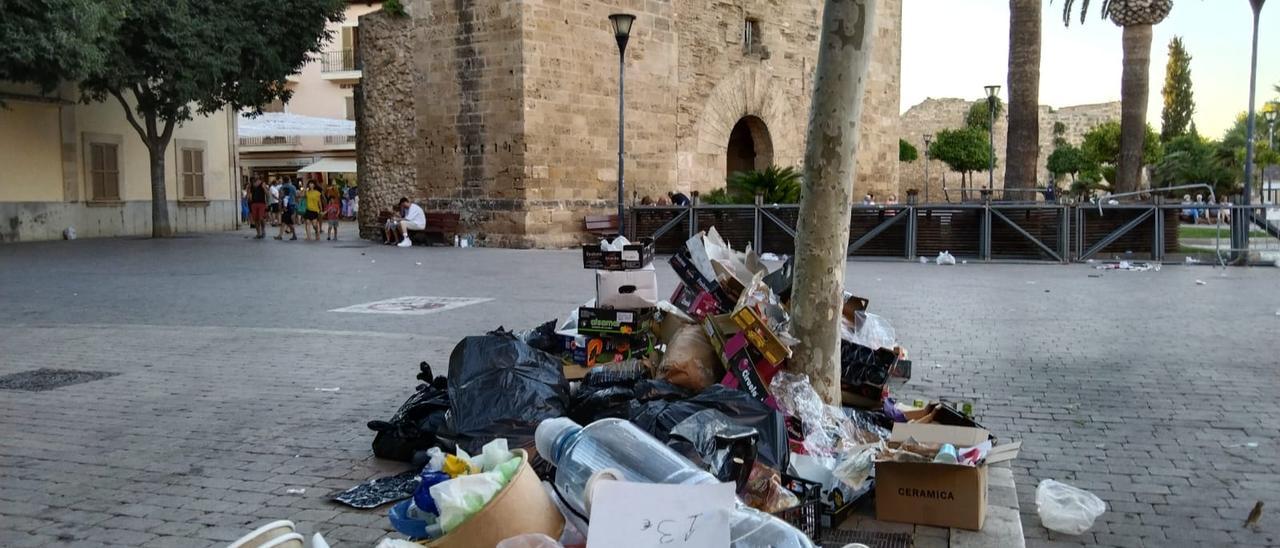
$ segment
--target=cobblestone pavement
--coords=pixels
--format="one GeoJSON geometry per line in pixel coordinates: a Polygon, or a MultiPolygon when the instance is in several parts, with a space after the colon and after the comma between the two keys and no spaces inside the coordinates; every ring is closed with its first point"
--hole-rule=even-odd
{"type": "MultiPolygon", "coordinates": [[[[502,325],[523,328],[560,315],[592,293],[592,277],[573,252],[435,248],[393,249],[356,241],[306,243],[245,240],[242,232],[171,240],[86,240],[0,246],[0,376],[44,367],[114,372],[117,376],[42,392],[0,390],[0,546],[196,546],[224,544],[262,522],[286,517],[342,546],[370,546],[388,531],[383,513],[355,511],[328,503],[329,494],[399,467],[370,458],[368,420],[388,417],[413,388],[416,362],[426,359],[442,371],[457,339],[502,325]],[[488,302],[421,316],[328,312],[335,308],[406,295],[492,298],[488,302]]],[[[1170,266],[1157,273],[1099,272],[1082,265],[935,265],[853,262],[848,285],[891,321],[914,357],[917,372],[903,397],[941,397],[974,402],[981,421],[1000,436],[1025,440],[1014,468],[1028,545],[1199,546],[1280,545],[1279,413],[1276,330],[1280,327],[1280,271],[1271,268],[1216,270],[1206,266],[1170,266]],[[1077,538],[1048,533],[1035,515],[1034,485],[1047,477],[1090,489],[1111,506],[1093,530],[1077,538]],[[1268,504],[1258,531],[1241,525],[1258,499],[1268,504]]],[[[667,292],[675,279],[663,264],[659,284],[667,292]]]]}

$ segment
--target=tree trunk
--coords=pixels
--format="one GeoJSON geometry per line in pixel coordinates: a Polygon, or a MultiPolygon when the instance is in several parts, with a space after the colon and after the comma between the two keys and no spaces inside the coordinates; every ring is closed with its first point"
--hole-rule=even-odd
{"type": "MultiPolygon", "coordinates": [[[[1006,166],[1004,188],[1023,189],[1036,188],[1040,142],[1039,135],[1039,95],[1041,51],[1041,0],[1009,0],[1010,12],[1010,28],[1008,82],[1009,91],[1006,166]]],[[[1015,193],[1014,199],[1020,199],[1026,193],[1015,193]]]]}
{"type": "Polygon", "coordinates": [[[839,333],[849,238],[849,225],[862,107],[870,61],[877,0],[826,0],[825,4],[804,161],[804,187],[797,226],[796,261],[792,299],[792,332],[800,342],[791,361],[791,369],[808,376],[817,393],[829,404],[839,404],[840,337],[839,333]]]}
{"type": "Polygon", "coordinates": [[[169,219],[165,180],[165,161],[164,156],[168,142],[156,143],[148,143],[152,204],[152,238],[164,238],[173,236],[174,232],[169,219]]]}
{"type": "Polygon", "coordinates": [[[1121,99],[1122,104],[1121,133],[1121,149],[1114,192],[1118,194],[1138,190],[1144,161],[1143,155],[1149,93],[1149,73],[1153,27],[1149,25],[1132,25],[1123,27],[1123,65],[1121,99]]]}

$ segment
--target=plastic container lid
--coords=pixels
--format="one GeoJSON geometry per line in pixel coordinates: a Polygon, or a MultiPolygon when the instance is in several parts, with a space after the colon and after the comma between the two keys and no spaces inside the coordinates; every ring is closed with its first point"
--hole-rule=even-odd
{"type": "Polygon", "coordinates": [[[557,460],[556,447],[563,437],[573,432],[580,431],[583,427],[571,419],[564,417],[557,417],[544,420],[537,426],[535,433],[535,446],[540,456],[554,465],[558,464],[557,460]]]}

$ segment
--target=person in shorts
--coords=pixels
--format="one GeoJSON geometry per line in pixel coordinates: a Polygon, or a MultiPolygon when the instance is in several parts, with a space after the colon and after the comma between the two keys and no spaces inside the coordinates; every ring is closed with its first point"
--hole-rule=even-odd
{"type": "Polygon", "coordinates": [[[315,240],[319,241],[319,236],[321,232],[321,228],[319,219],[322,209],[323,194],[318,183],[310,181],[305,195],[306,209],[304,215],[304,223],[306,230],[306,239],[309,241],[314,230],[315,240]]]}
{"type": "Polygon", "coordinates": [[[290,240],[296,240],[295,219],[295,210],[298,199],[298,188],[289,180],[286,178],[280,189],[281,203],[281,221],[278,234],[274,239],[282,241],[284,233],[288,232],[291,236],[290,240]]]}
{"type": "Polygon", "coordinates": [[[324,215],[327,222],[328,227],[326,235],[326,240],[338,240],[338,229],[340,221],[341,209],[340,200],[334,199],[328,201],[325,205],[324,215]]]}
{"type": "Polygon", "coordinates": [[[267,203],[269,191],[262,179],[254,179],[249,189],[250,221],[256,232],[255,239],[263,239],[265,236],[265,225],[267,218],[267,203]]]}
{"type": "Polygon", "coordinates": [[[278,179],[272,178],[269,186],[268,205],[268,209],[269,221],[273,227],[280,224],[280,205],[279,201],[280,195],[280,184],[278,179]]]}
{"type": "Polygon", "coordinates": [[[412,243],[408,234],[410,230],[425,230],[426,218],[425,213],[420,206],[412,202],[406,197],[402,197],[399,203],[400,219],[393,219],[393,226],[388,227],[388,241],[395,241],[395,232],[399,232],[402,238],[396,246],[405,248],[411,247],[412,243]]]}

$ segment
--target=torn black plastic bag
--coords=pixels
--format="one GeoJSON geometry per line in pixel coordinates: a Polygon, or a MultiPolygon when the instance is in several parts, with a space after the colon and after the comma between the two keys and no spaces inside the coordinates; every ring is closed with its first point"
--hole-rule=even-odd
{"type": "Polygon", "coordinates": [[[478,453],[484,444],[497,438],[507,438],[511,447],[532,448],[534,430],[542,420],[565,415],[569,402],[569,387],[559,360],[546,353],[531,347],[509,333],[497,332],[481,336],[466,337],[456,346],[450,357],[448,381],[451,406],[450,421],[458,445],[471,453],[478,453]]]}
{"type": "Polygon", "coordinates": [[[715,409],[721,411],[737,424],[754,428],[760,433],[757,461],[776,470],[787,470],[789,457],[784,416],[756,399],[746,392],[716,384],[689,399],[673,401],[659,400],[632,403],[628,419],[664,443],[668,442],[672,429],[693,414],[706,409],[715,409]]]}
{"type": "Polygon", "coordinates": [[[706,409],[691,415],[673,428],[667,445],[696,463],[701,461],[721,482],[734,482],[740,489],[745,483],[756,458],[759,434],[755,428],[739,424],[717,409],[706,409]]]}
{"type": "MultiPolygon", "coordinates": [[[[375,455],[380,458],[412,463],[416,454],[434,446],[449,449],[450,444],[439,438],[447,428],[446,414],[450,407],[447,392],[427,384],[420,384],[417,389],[400,407],[389,421],[371,421],[366,425],[377,433],[372,443],[372,449],[375,455]]],[[[430,371],[424,362],[424,373],[429,377],[430,371]]]]}

